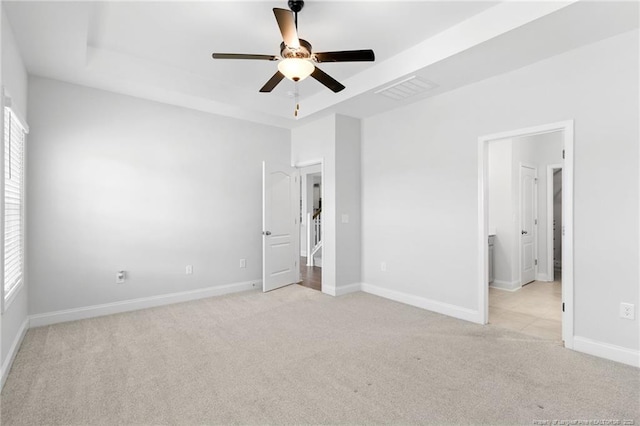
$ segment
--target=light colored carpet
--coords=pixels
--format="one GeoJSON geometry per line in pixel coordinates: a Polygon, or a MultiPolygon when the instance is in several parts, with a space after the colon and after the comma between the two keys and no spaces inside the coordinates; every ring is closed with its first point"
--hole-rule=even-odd
{"type": "Polygon", "coordinates": [[[531,424],[537,420],[640,420],[640,369],[566,350],[553,341],[542,340],[493,326],[480,326],[361,293],[336,298],[296,285],[268,293],[250,292],[32,329],[27,334],[2,393],[1,419],[3,425],[79,424],[370,424],[374,423],[415,424],[531,424]]]}

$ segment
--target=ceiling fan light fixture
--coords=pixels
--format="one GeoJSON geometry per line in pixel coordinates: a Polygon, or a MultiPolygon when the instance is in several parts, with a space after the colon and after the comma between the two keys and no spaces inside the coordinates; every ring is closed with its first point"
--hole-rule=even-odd
{"type": "Polygon", "coordinates": [[[295,82],[303,80],[313,73],[315,67],[311,60],[299,58],[286,58],[278,63],[278,70],[287,78],[295,82]]]}

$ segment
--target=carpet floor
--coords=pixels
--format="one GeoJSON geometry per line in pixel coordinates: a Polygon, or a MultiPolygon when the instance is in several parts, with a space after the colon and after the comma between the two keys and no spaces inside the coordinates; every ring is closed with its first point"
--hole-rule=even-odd
{"type": "Polygon", "coordinates": [[[1,395],[1,425],[257,424],[541,424],[555,420],[572,421],[632,420],[640,424],[640,369],[564,349],[555,341],[540,339],[493,326],[480,326],[359,292],[336,298],[295,285],[264,294],[254,291],[114,315],[29,329],[1,395]]]}

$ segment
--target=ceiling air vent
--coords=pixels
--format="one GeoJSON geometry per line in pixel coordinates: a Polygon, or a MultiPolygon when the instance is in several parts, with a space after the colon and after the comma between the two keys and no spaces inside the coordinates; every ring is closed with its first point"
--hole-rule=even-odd
{"type": "Polygon", "coordinates": [[[374,92],[375,94],[379,94],[394,100],[402,100],[421,93],[428,91],[438,86],[434,83],[416,76],[411,76],[411,77],[404,79],[384,88],[381,89],[374,92]]]}

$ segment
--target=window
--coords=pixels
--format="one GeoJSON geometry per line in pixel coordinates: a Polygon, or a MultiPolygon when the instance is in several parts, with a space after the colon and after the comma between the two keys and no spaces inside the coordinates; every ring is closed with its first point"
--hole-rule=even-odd
{"type": "Polygon", "coordinates": [[[4,108],[4,196],[4,250],[3,269],[4,297],[5,301],[12,296],[23,282],[24,264],[24,177],[24,163],[25,129],[17,117],[10,108],[4,108]]]}

